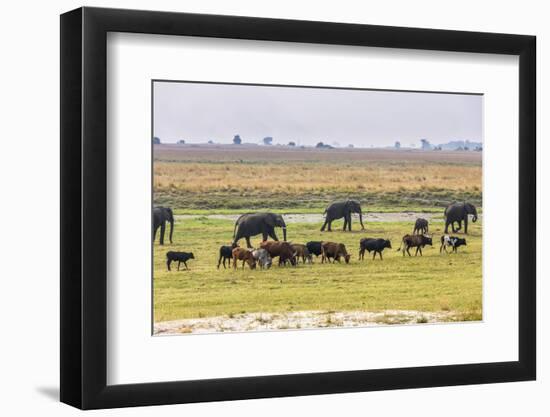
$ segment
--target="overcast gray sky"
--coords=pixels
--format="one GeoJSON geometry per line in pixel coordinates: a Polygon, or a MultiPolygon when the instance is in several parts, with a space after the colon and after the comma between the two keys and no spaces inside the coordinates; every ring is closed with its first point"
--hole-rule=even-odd
{"type": "Polygon", "coordinates": [[[277,87],[170,82],[154,82],[154,134],[164,143],[176,142],[181,139],[189,143],[204,143],[211,139],[217,143],[231,143],[234,135],[239,134],[244,142],[260,143],[265,136],[273,136],[273,142],[284,144],[293,141],[300,145],[314,145],[320,141],[330,144],[337,143],[344,147],[352,143],[355,147],[389,146],[400,140],[402,146],[418,145],[421,138],[427,139],[433,144],[444,143],[453,140],[482,141],[482,96],[470,95],[333,89],[277,87]]]}

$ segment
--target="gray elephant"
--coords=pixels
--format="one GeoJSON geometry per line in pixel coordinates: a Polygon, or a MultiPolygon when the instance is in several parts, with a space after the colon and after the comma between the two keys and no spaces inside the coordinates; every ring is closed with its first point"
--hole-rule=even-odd
{"type": "Polygon", "coordinates": [[[325,211],[325,222],[320,230],[323,232],[328,225],[328,231],[331,231],[331,225],[332,221],[342,218],[344,218],[344,222],[343,231],[347,229],[351,232],[351,213],[358,213],[361,226],[363,231],[365,228],[362,221],[362,212],[360,204],[358,201],[348,199],[344,201],[337,201],[330,204],[325,211]]]}
{"type": "Polygon", "coordinates": [[[468,226],[468,215],[473,215],[472,221],[476,222],[478,218],[476,207],[470,203],[465,202],[461,203],[454,203],[450,205],[446,208],[444,213],[445,217],[445,234],[447,234],[449,225],[451,225],[453,233],[454,233],[460,230],[462,226],[462,221],[464,221],[464,233],[467,234],[468,226]],[[454,222],[458,223],[458,228],[455,228],[454,222]]]}
{"type": "Polygon", "coordinates": [[[174,225],[174,219],[172,209],[165,207],[155,207],[153,210],[153,243],[155,240],[157,231],[160,226],[160,234],[159,241],[160,245],[164,245],[164,238],[165,232],[166,222],[170,222],[170,230],[169,239],[171,244],[172,242],[173,231],[174,225]]]}
{"type": "Polygon", "coordinates": [[[234,239],[233,244],[236,244],[243,236],[246,240],[248,248],[252,248],[250,241],[250,237],[260,234],[262,234],[263,241],[267,240],[268,236],[277,241],[279,241],[275,233],[275,227],[281,227],[283,231],[283,238],[286,242],[286,225],[281,215],[272,213],[249,213],[240,216],[237,220],[234,227],[234,239]]]}

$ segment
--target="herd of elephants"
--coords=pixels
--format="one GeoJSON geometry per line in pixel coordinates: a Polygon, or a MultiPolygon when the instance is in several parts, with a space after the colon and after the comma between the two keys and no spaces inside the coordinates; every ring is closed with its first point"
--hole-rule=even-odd
{"type": "MultiPolygon", "coordinates": [[[[246,263],[253,269],[258,265],[262,268],[270,268],[273,258],[279,257],[279,265],[291,264],[296,265],[301,257],[303,262],[312,262],[312,255],[321,256],[323,262],[332,260],[340,262],[343,258],[348,264],[350,257],[344,244],[325,241],[311,241],[304,244],[299,244],[287,242],[286,224],[281,214],[264,212],[242,214],[235,222],[233,233],[233,240],[230,246],[219,247],[218,269],[221,263],[226,267],[226,260],[236,268],[238,261],[242,261],[242,268],[246,263]],[[259,249],[253,249],[249,238],[262,234],[262,241],[259,249]],[[283,241],[279,241],[275,231],[276,227],[282,228],[283,241]],[[247,249],[239,247],[238,243],[243,237],[246,241],[247,249]]],[[[455,253],[459,246],[466,245],[466,239],[448,235],[449,225],[454,233],[461,231],[464,222],[464,234],[468,234],[468,217],[472,215],[472,221],[476,222],[478,217],[476,206],[467,202],[456,202],[449,205],[444,211],[445,221],[445,233],[441,238],[440,252],[449,248],[455,253]]],[[[361,206],[358,201],[350,199],[331,203],[324,212],[325,219],[320,231],[331,231],[332,222],[339,219],[344,219],[343,231],[351,231],[352,214],[358,214],[362,229],[364,229],[361,206]]],[[[419,217],[415,222],[412,234],[404,235],[399,250],[411,256],[409,249],[416,248],[415,257],[419,252],[422,256],[422,248],[426,245],[432,246],[432,237],[428,235],[428,221],[419,217]]],[[[174,217],[172,209],[167,207],[154,207],[153,212],[153,224],[152,237],[154,242],[159,229],[159,244],[164,245],[166,225],[170,225],[169,241],[172,243],[174,224],[174,217]]],[[[364,251],[374,252],[373,259],[378,252],[381,259],[384,248],[391,248],[391,241],[384,239],[362,238],[360,242],[359,259],[364,259],[364,251]]],[[[165,255],[168,271],[172,262],[178,262],[178,270],[181,263],[187,268],[187,261],[194,258],[193,252],[178,252],[170,251],[165,255]]]]}

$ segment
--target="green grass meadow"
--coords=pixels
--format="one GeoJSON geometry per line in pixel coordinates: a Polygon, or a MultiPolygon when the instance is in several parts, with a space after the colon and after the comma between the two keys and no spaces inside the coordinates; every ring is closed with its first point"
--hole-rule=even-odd
{"type": "MultiPolygon", "coordinates": [[[[359,231],[358,221],[354,219],[352,233],[341,231],[342,221],[333,222],[333,232],[320,232],[320,223],[288,223],[288,240],[297,243],[305,243],[311,240],[324,240],[344,243],[352,256],[350,264],[321,264],[321,258],[314,258],[313,266],[300,263],[297,267],[279,267],[276,260],[270,270],[254,270],[229,267],[217,269],[219,246],[231,244],[234,221],[213,218],[203,217],[178,219],[175,226],[173,244],[158,245],[158,240],[154,244],[154,321],[158,322],[171,320],[263,312],[287,312],[307,310],[336,311],[354,311],[413,310],[431,312],[453,312],[451,320],[480,320],[482,316],[482,222],[470,223],[466,247],[461,247],[458,254],[439,254],[439,239],[443,232],[443,222],[430,222],[430,232],[434,234],[434,246],[425,248],[422,256],[404,256],[396,251],[403,235],[412,232],[413,224],[409,222],[369,222],[367,216],[364,231],[359,231]],[[374,259],[366,253],[364,262],[358,260],[359,240],[363,237],[390,238],[393,247],[383,252],[384,260],[374,259]],[[166,271],[165,254],[169,251],[192,251],[196,259],[188,261],[190,270],[176,270],[177,264],[172,263],[172,272],[166,271]]],[[[259,246],[261,235],[251,239],[254,246],[259,246]]],[[[277,232],[282,239],[282,232],[277,228],[277,232]]]]}

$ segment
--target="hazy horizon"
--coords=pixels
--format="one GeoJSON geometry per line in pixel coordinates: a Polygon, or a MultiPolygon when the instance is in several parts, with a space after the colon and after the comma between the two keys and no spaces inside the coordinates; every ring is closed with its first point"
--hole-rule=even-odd
{"type": "Polygon", "coordinates": [[[210,140],[220,144],[232,143],[234,135],[239,135],[244,143],[261,143],[264,137],[273,137],[273,144],[286,144],[292,140],[297,145],[313,146],[319,142],[335,146],[376,147],[393,146],[396,141],[400,141],[402,147],[418,146],[421,139],[427,139],[432,145],[457,140],[482,142],[482,109],[483,97],[479,95],[386,91],[260,86],[155,81],[154,86],[154,134],[164,143],[175,143],[180,140],[190,143],[205,143],[210,140]]]}

